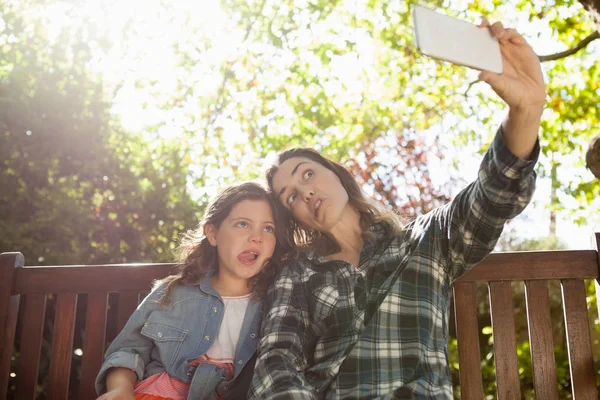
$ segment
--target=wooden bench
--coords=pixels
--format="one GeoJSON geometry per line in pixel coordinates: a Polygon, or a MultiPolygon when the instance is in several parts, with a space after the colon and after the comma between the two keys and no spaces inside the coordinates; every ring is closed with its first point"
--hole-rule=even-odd
{"type": "MultiPolygon", "coordinates": [[[[19,253],[3,253],[0,257],[0,322],[2,338],[0,345],[0,393],[8,393],[9,384],[16,386],[15,399],[31,399],[36,396],[46,305],[50,298],[54,306],[53,334],[51,339],[47,399],[67,399],[71,373],[78,304],[86,303],[84,323],[78,393],[71,393],[72,398],[95,399],[94,380],[101,364],[106,345],[123,326],[143,295],[149,290],[152,281],[168,275],[171,264],[141,264],[80,266],[24,267],[24,257],[19,253]],[[16,364],[11,373],[11,361],[17,347],[19,352],[16,364]]],[[[548,289],[548,281],[559,280],[561,284],[573,399],[598,400],[587,309],[584,279],[599,279],[599,264],[597,250],[493,254],[457,282],[454,287],[455,318],[458,341],[461,399],[483,399],[476,291],[476,282],[488,282],[492,318],[498,399],[521,399],[512,299],[511,282],[525,281],[528,324],[535,392],[538,399],[558,399],[556,370],[548,289]]]]}

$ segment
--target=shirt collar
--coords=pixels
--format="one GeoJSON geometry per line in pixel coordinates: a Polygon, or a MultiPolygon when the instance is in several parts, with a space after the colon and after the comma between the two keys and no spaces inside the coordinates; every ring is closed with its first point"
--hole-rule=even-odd
{"type": "MultiPolygon", "coordinates": [[[[389,239],[389,229],[385,223],[381,222],[377,222],[370,227],[369,230],[372,234],[372,240],[366,241],[361,252],[361,261],[364,257],[368,257],[372,256],[374,252],[384,240],[389,239]]],[[[329,260],[318,254],[313,250],[311,250],[306,253],[306,258],[314,264],[326,264],[335,260],[329,260]]]]}

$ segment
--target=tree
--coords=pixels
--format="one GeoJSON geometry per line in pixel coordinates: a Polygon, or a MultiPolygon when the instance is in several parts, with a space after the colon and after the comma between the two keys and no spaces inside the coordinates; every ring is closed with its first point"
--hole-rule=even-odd
{"type": "Polygon", "coordinates": [[[23,13],[23,9],[33,10],[47,6],[21,3],[8,5],[2,12],[3,31],[1,35],[0,80],[0,157],[2,161],[0,185],[3,189],[0,198],[0,249],[21,251],[26,255],[28,264],[67,263],[96,263],[153,260],[172,261],[172,250],[180,232],[194,223],[197,211],[186,192],[186,166],[177,147],[165,142],[153,150],[136,135],[127,135],[110,115],[110,102],[106,100],[101,80],[90,72],[91,53],[84,39],[90,35],[90,28],[83,25],[63,29],[53,42],[43,30],[46,17],[23,13]]]}
{"type": "Polygon", "coordinates": [[[590,12],[596,21],[598,25],[598,30],[600,33],[600,1],[598,0],[580,0],[581,4],[585,7],[584,8],[590,12]]]}

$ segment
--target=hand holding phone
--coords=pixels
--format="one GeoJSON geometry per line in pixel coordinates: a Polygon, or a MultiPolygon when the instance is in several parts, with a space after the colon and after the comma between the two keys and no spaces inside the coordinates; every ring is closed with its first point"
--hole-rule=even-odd
{"type": "Polygon", "coordinates": [[[427,56],[484,71],[503,73],[503,65],[499,42],[487,28],[482,28],[468,22],[445,15],[421,6],[413,6],[413,13],[415,33],[417,46],[422,53],[427,56]]]}

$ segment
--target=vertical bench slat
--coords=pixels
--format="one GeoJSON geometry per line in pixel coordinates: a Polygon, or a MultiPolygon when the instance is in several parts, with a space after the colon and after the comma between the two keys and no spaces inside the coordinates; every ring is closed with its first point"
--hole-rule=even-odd
{"type": "Polygon", "coordinates": [[[48,395],[50,399],[67,399],[73,349],[72,350],[77,299],[77,293],[64,293],[57,296],[52,345],[50,365],[48,395]]]}
{"type": "Polygon", "coordinates": [[[594,364],[592,351],[586,300],[585,284],[583,280],[575,279],[566,279],[561,281],[564,315],[570,364],[570,369],[573,399],[582,400],[598,400],[598,395],[595,380],[594,364]]]}
{"type": "Polygon", "coordinates": [[[83,345],[83,352],[79,393],[79,399],[94,399],[96,396],[94,382],[103,360],[107,315],[107,310],[108,292],[101,292],[99,293],[89,293],[88,297],[86,317],[85,334],[83,345]]]}
{"type": "Polygon", "coordinates": [[[117,331],[120,332],[123,328],[131,315],[138,305],[139,301],[139,296],[138,292],[119,292],[118,314],[117,325],[117,331]]]}
{"type": "Polygon", "coordinates": [[[515,325],[513,313],[512,290],[510,282],[503,281],[503,282],[489,282],[490,308],[492,321],[495,362],[496,368],[497,388],[499,400],[521,400],[520,380],[518,372],[518,363],[516,351],[515,325]]]}
{"type": "Polygon", "coordinates": [[[22,254],[14,252],[15,253],[2,253],[0,256],[0,356],[0,397],[5,396],[8,390],[11,360],[14,343],[20,299],[20,295],[12,295],[15,269],[23,267],[24,263],[24,258],[22,254]]]}
{"type": "Polygon", "coordinates": [[[43,333],[46,303],[46,295],[41,293],[25,295],[25,302],[24,317],[21,338],[21,345],[17,373],[17,381],[16,383],[17,393],[16,399],[26,399],[30,400],[35,398],[43,333]]]}
{"type": "Polygon", "coordinates": [[[552,321],[550,311],[550,305],[547,281],[525,281],[526,302],[528,326],[533,375],[536,398],[552,400],[558,400],[557,378],[552,331],[552,321]]]}
{"type": "Polygon", "coordinates": [[[456,331],[458,342],[460,387],[462,400],[483,399],[483,389],[481,371],[481,360],[479,344],[479,339],[477,315],[476,310],[476,290],[475,283],[470,282],[466,283],[458,282],[454,284],[454,302],[456,331]]]}

